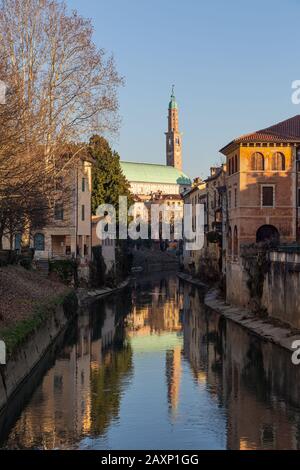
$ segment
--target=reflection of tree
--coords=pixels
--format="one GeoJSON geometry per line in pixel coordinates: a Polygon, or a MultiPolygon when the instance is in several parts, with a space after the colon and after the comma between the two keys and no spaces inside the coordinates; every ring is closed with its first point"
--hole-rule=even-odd
{"type": "Polygon", "coordinates": [[[244,366],[241,370],[241,376],[244,384],[250,391],[254,389],[255,390],[257,399],[264,401],[270,399],[271,388],[270,383],[267,379],[265,370],[264,365],[262,349],[262,345],[261,341],[257,338],[249,336],[249,346],[246,357],[244,362],[244,366]]]}
{"type": "Polygon", "coordinates": [[[94,302],[89,306],[90,318],[90,323],[92,335],[92,341],[94,341],[101,338],[102,334],[102,329],[105,321],[106,315],[107,310],[114,312],[115,318],[115,325],[121,324],[123,319],[128,315],[132,307],[131,291],[129,289],[128,291],[124,291],[117,296],[112,297],[104,299],[94,302]]]}
{"type": "Polygon", "coordinates": [[[116,349],[113,354],[110,350],[104,356],[102,365],[99,369],[91,370],[91,377],[91,433],[94,435],[102,435],[107,429],[112,419],[118,417],[120,402],[123,386],[124,379],[128,376],[132,368],[132,351],[130,345],[126,344],[122,348],[116,349]]]}

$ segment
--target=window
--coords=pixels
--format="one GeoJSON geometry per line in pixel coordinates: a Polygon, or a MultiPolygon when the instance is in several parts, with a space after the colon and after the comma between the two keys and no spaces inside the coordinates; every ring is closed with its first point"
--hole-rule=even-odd
{"type": "Polygon", "coordinates": [[[300,188],[298,188],[298,207],[300,207],[300,188]]]}
{"type": "Polygon", "coordinates": [[[272,156],[272,170],[275,171],[284,171],[285,169],[285,155],[280,152],[275,152],[272,156]]]}
{"type": "Polygon", "coordinates": [[[64,216],[63,204],[59,203],[56,203],[54,209],[54,216],[55,220],[63,220],[64,216]]]}
{"type": "Polygon", "coordinates": [[[234,206],[237,207],[237,188],[235,188],[234,191],[234,206]]]}
{"type": "Polygon", "coordinates": [[[82,192],[85,192],[86,186],[86,180],[83,176],[82,181],[82,192]]]}
{"type": "Polygon", "coordinates": [[[39,233],[36,233],[34,237],[34,249],[37,251],[44,251],[45,249],[45,239],[43,234],[39,233]]]}
{"type": "Polygon", "coordinates": [[[85,221],[85,205],[82,205],[81,217],[82,221],[85,221]]]}
{"type": "Polygon", "coordinates": [[[259,152],[255,152],[251,157],[250,166],[252,171],[264,171],[265,167],[264,156],[259,152]]]}
{"type": "Polygon", "coordinates": [[[274,207],[274,186],[269,185],[267,186],[262,186],[262,206],[265,207],[274,207]]]}
{"type": "Polygon", "coordinates": [[[231,206],[231,191],[229,191],[228,194],[228,207],[230,210],[231,206]]]}

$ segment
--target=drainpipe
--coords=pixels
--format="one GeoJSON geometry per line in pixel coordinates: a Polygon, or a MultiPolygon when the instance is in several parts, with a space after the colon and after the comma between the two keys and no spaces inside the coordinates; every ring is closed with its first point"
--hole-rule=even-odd
{"type": "Polygon", "coordinates": [[[76,198],[75,196],[76,202],[76,215],[75,234],[75,259],[77,259],[77,247],[78,229],[78,198],[78,183],[79,185],[78,178],[78,163],[76,166],[76,198]]]}
{"type": "Polygon", "coordinates": [[[296,219],[296,243],[298,243],[299,236],[298,235],[298,223],[299,225],[298,208],[299,203],[298,196],[298,154],[300,147],[294,147],[295,153],[295,179],[296,205],[296,216],[295,221],[296,219]]]}
{"type": "Polygon", "coordinates": [[[92,220],[92,163],[90,167],[90,172],[88,184],[90,192],[90,262],[92,259],[92,231],[93,227],[92,220]]]}

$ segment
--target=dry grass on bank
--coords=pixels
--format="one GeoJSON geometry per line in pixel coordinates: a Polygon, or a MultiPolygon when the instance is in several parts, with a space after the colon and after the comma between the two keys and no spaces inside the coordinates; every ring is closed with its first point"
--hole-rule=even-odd
{"type": "Polygon", "coordinates": [[[19,322],[23,322],[30,319],[35,309],[40,305],[49,302],[55,297],[63,295],[68,293],[70,289],[61,283],[41,277],[38,272],[29,271],[17,266],[9,266],[0,269],[0,331],[15,325],[19,322]]]}

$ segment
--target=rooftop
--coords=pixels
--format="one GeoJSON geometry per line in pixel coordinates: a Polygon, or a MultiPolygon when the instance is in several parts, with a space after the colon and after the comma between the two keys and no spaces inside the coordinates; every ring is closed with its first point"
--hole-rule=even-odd
{"type": "Polygon", "coordinates": [[[223,153],[230,146],[234,144],[247,143],[255,143],[260,142],[264,143],[299,142],[300,142],[300,115],[296,115],[296,116],[280,122],[267,128],[248,134],[243,135],[235,139],[228,144],[219,151],[223,153]]]}
{"type": "Polygon", "coordinates": [[[120,163],[123,172],[126,178],[130,182],[157,183],[164,184],[191,185],[191,181],[189,177],[181,171],[171,166],[162,165],[158,164],[142,163],[129,162],[121,161],[120,163]]]}

